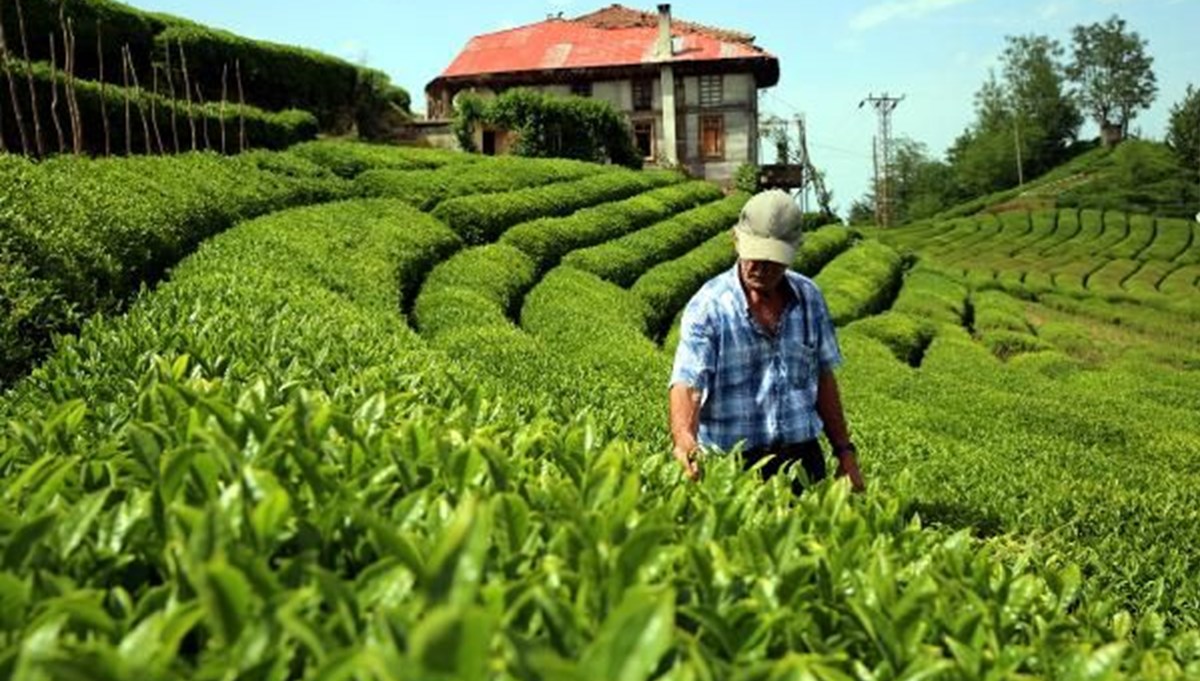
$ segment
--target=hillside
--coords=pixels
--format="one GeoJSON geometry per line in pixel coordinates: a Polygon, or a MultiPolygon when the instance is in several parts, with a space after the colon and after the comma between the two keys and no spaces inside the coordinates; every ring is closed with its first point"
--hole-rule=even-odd
{"type": "Polygon", "coordinates": [[[829,481],[794,499],[784,479],[764,484],[740,472],[735,454],[708,458],[702,483],[686,483],[668,452],[665,402],[675,319],[694,290],[735,261],[728,233],[747,197],[677,175],[579,163],[317,142],[278,152],[32,164],[6,155],[0,291],[35,291],[29,303],[7,308],[10,329],[50,334],[44,320],[101,312],[10,375],[16,380],[0,400],[0,642],[0,673],[11,678],[395,678],[512,679],[1196,678],[1200,673],[1200,421],[1200,342],[1194,277],[1195,226],[1162,217],[1064,208],[936,221],[886,233],[829,226],[808,234],[794,264],[824,290],[847,362],[838,375],[870,489],[860,497],[829,481]]]}
{"type": "MultiPolygon", "coordinates": [[[[269,112],[300,110],[313,114],[321,131],[340,134],[355,126],[367,137],[373,134],[392,116],[409,115],[409,93],[391,83],[386,75],[316,51],[246,38],[169,15],[142,11],[111,0],[23,0],[7,4],[0,16],[12,63],[7,67],[17,83],[21,82],[26,61],[48,70],[52,62],[63,71],[70,56],[75,78],[94,90],[102,80],[109,87],[132,87],[192,106],[219,102],[238,103],[269,112]]],[[[33,114],[34,104],[25,88],[16,89],[26,121],[42,118],[48,135],[52,127],[48,112],[50,93],[41,92],[39,117],[33,114]]],[[[8,127],[12,127],[13,102],[0,97],[8,127]]],[[[88,134],[94,139],[100,135],[100,121],[91,115],[88,134]]]]}

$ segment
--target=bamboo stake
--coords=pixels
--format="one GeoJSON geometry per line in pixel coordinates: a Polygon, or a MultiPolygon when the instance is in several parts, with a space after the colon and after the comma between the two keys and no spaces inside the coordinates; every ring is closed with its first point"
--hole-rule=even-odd
{"type": "Polygon", "coordinates": [[[177,105],[176,92],[173,79],[170,43],[168,43],[165,50],[166,68],[166,74],[168,86],[169,97],[171,101],[170,114],[170,120],[174,153],[179,153],[180,149],[179,137],[177,123],[177,105]]]}
{"type": "Polygon", "coordinates": [[[21,40],[31,107],[31,114],[33,125],[37,154],[40,158],[45,155],[44,139],[41,126],[39,107],[32,69],[32,64],[29,53],[22,5],[20,0],[13,0],[17,12],[19,32],[21,40]]]}
{"type": "Polygon", "coordinates": [[[128,63],[126,56],[127,44],[121,48],[122,63],[123,83],[125,139],[126,156],[132,156],[132,132],[130,94],[128,63]]]}
{"type": "Polygon", "coordinates": [[[192,108],[191,88],[187,65],[186,56],[184,49],[182,40],[178,42],[180,55],[182,76],[184,81],[184,88],[186,96],[188,118],[191,137],[191,147],[194,152],[197,148],[197,142],[195,121],[192,108]]]}
{"type": "Polygon", "coordinates": [[[97,19],[96,26],[98,67],[99,71],[98,76],[100,92],[100,109],[104,138],[104,156],[111,156],[111,139],[110,126],[107,113],[106,88],[105,77],[103,44],[101,24],[97,19]]]}
{"type": "Polygon", "coordinates": [[[125,58],[128,62],[128,67],[131,74],[133,83],[137,98],[137,107],[143,131],[143,136],[145,153],[149,155],[154,153],[151,138],[150,127],[146,116],[144,103],[145,97],[138,78],[135,65],[132,58],[132,50],[126,45],[125,58]]]}
{"type": "Polygon", "coordinates": [[[205,101],[200,84],[196,82],[195,86],[197,98],[201,111],[201,122],[203,131],[204,147],[207,151],[213,148],[210,140],[209,133],[208,117],[205,114],[205,101]]]}
{"type": "MultiPolygon", "coordinates": [[[[29,141],[18,96],[16,83],[12,73],[8,48],[3,28],[2,17],[0,17],[0,57],[9,87],[9,91],[13,108],[14,118],[16,122],[20,140],[22,154],[29,154],[29,141]]],[[[4,144],[2,135],[0,135],[0,144],[4,144]]],[[[0,10],[4,5],[0,4],[0,10]]]]}
{"type": "Polygon", "coordinates": [[[151,122],[159,154],[162,155],[166,153],[162,137],[158,120],[157,106],[159,98],[159,89],[158,66],[152,64],[152,75],[153,95],[151,99],[151,122]]]}
{"type": "MultiPolygon", "coordinates": [[[[82,119],[79,110],[74,76],[75,68],[75,55],[76,39],[73,27],[73,20],[66,19],[64,30],[64,45],[66,65],[66,92],[68,109],[71,121],[72,143],[72,149],[75,156],[83,153],[83,132],[82,119]]],[[[63,20],[64,12],[60,4],[60,24],[63,20]]]]}
{"type": "Polygon", "coordinates": [[[227,79],[228,65],[227,62],[223,64],[222,73],[222,81],[221,100],[219,108],[221,151],[223,155],[227,153],[225,116],[227,93],[227,79]]]}
{"type": "Polygon", "coordinates": [[[241,75],[240,66],[240,58],[235,63],[236,78],[239,98],[239,152],[245,152],[247,145],[245,125],[245,101],[241,75]]]}
{"type": "Polygon", "coordinates": [[[58,146],[58,151],[60,154],[65,153],[66,148],[65,141],[65,136],[58,115],[58,80],[57,49],[55,37],[52,31],[49,37],[50,46],[51,68],[51,95],[50,112],[57,138],[58,146]]]}

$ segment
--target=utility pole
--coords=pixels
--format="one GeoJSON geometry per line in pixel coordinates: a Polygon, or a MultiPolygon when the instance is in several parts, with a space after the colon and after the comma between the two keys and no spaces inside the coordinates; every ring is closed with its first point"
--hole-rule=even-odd
{"type": "Polygon", "coordinates": [[[879,120],[879,128],[875,143],[875,153],[876,221],[882,227],[891,227],[894,215],[894,199],[892,195],[891,176],[891,115],[905,96],[891,97],[886,92],[880,96],[870,95],[859,103],[859,109],[868,103],[876,110],[879,120]]]}
{"type": "MultiPolygon", "coordinates": [[[[804,171],[806,176],[808,175],[808,169],[811,165],[808,153],[806,141],[806,125],[804,116],[801,114],[796,114],[795,121],[797,127],[799,147],[798,152],[798,164],[804,167],[804,171]]],[[[805,177],[802,185],[800,189],[800,207],[802,212],[808,212],[808,177],[805,177]]]]}

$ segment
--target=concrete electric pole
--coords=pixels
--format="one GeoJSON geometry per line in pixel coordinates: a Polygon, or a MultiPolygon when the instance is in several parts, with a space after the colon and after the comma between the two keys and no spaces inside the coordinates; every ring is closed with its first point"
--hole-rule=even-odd
{"type": "Polygon", "coordinates": [[[879,120],[879,127],[874,146],[876,218],[877,224],[884,228],[892,226],[894,215],[894,200],[891,173],[891,114],[903,99],[903,95],[897,98],[884,93],[880,96],[870,95],[859,103],[859,109],[868,103],[876,110],[879,120]]]}

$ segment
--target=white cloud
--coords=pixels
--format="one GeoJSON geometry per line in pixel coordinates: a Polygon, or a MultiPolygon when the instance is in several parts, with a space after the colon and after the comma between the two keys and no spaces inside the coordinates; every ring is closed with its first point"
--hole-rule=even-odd
{"type": "Polygon", "coordinates": [[[862,31],[872,29],[897,19],[910,19],[919,17],[963,4],[972,0],[893,0],[872,5],[859,12],[850,20],[850,26],[853,30],[862,31]]]}
{"type": "Polygon", "coordinates": [[[1063,15],[1069,12],[1073,9],[1071,3],[1060,0],[1052,0],[1045,3],[1039,8],[1038,13],[1039,17],[1043,20],[1050,20],[1063,15]]]}

